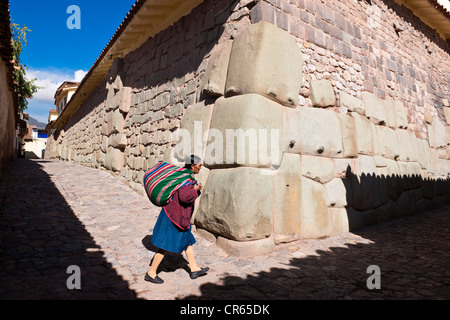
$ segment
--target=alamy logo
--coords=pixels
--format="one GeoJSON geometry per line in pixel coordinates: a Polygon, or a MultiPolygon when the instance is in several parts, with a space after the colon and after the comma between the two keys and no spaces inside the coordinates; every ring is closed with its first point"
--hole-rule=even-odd
{"type": "Polygon", "coordinates": [[[202,121],[194,121],[193,132],[185,129],[179,129],[174,139],[176,143],[174,150],[174,156],[179,159],[183,159],[190,154],[202,154],[202,146],[205,146],[204,151],[204,162],[209,165],[225,165],[236,164],[259,165],[270,167],[278,167],[280,164],[280,133],[278,129],[227,129],[223,131],[212,127],[204,132],[202,130],[202,121]]]}
{"type": "Polygon", "coordinates": [[[67,14],[71,14],[68,18],[66,22],[67,28],[71,30],[74,29],[81,29],[81,10],[79,6],[75,5],[71,5],[67,8],[66,12],[67,14]]]}
{"type": "Polygon", "coordinates": [[[77,289],[81,289],[81,271],[79,266],[75,265],[71,265],[67,268],[66,272],[67,274],[71,274],[68,278],[66,282],[66,285],[69,290],[77,289]]]}
{"type": "Polygon", "coordinates": [[[377,289],[381,289],[381,274],[380,267],[376,265],[370,265],[367,269],[366,273],[371,274],[373,274],[367,279],[366,284],[368,289],[370,290],[377,289]]]}

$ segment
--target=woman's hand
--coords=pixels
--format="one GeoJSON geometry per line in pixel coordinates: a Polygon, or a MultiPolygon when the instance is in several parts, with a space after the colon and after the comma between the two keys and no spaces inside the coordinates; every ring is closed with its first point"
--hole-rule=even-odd
{"type": "Polygon", "coordinates": [[[197,191],[201,191],[203,187],[201,183],[199,183],[199,184],[194,186],[194,189],[197,191]]]}

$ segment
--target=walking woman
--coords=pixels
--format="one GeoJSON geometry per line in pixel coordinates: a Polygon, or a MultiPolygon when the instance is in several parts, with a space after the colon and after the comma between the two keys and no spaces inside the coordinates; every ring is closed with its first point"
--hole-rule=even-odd
{"type": "MultiPolygon", "coordinates": [[[[155,225],[151,241],[158,250],[153,257],[149,271],[145,275],[144,279],[150,282],[159,284],[164,282],[157,274],[157,269],[167,252],[180,253],[184,250],[188,260],[190,271],[190,278],[195,279],[206,274],[209,268],[200,268],[195,261],[193,245],[196,241],[192,234],[190,222],[195,200],[200,194],[202,188],[202,184],[194,185],[190,184],[182,187],[176,191],[171,202],[162,209],[155,225]]],[[[200,158],[194,155],[192,155],[186,159],[185,168],[195,174],[199,172],[202,166],[200,158]]]]}

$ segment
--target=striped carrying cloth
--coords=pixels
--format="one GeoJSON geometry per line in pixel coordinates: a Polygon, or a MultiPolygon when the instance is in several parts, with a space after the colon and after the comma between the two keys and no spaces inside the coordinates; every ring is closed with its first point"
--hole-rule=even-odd
{"type": "Polygon", "coordinates": [[[192,177],[193,172],[191,170],[183,168],[163,162],[159,162],[158,164],[147,171],[144,176],[143,181],[146,192],[151,202],[157,206],[162,207],[168,204],[172,199],[175,192],[180,188],[186,185],[193,184],[197,184],[197,181],[192,177]]]}

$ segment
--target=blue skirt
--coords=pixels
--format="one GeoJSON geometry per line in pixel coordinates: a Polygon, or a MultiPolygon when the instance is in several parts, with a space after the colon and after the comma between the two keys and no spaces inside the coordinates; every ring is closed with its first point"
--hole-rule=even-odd
{"type": "Polygon", "coordinates": [[[162,209],[153,230],[153,234],[151,240],[154,246],[167,251],[175,253],[180,253],[196,242],[195,238],[192,234],[191,229],[185,230],[180,229],[172,223],[168,217],[164,209],[162,209]]]}

